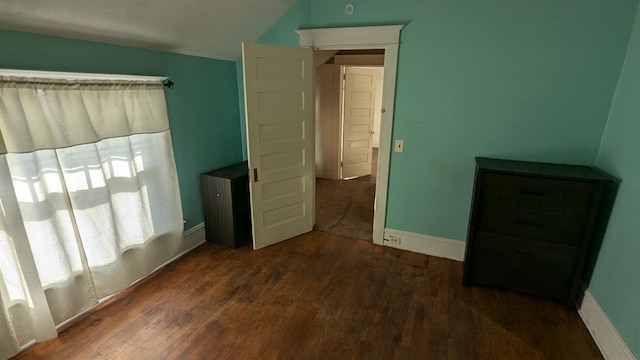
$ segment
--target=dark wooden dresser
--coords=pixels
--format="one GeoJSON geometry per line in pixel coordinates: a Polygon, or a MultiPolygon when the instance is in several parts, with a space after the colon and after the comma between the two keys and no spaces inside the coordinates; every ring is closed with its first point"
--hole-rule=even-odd
{"type": "Polygon", "coordinates": [[[571,307],[575,304],[585,260],[594,232],[596,222],[602,215],[602,202],[606,187],[614,183],[616,179],[593,167],[502,160],[476,157],[476,172],[465,258],[463,284],[475,283],[489,285],[552,299],[571,307]]]}
{"type": "Polygon", "coordinates": [[[201,186],[205,223],[206,241],[232,248],[236,248],[248,242],[251,238],[251,221],[248,176],[248,163],[245,161],[201,174],[201,186]]]}

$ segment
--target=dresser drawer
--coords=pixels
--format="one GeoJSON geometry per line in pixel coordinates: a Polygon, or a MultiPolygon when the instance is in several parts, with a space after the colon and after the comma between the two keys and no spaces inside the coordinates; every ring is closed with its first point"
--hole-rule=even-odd
{"type": "Polygon", "coordinates": [[[467,259],[470,270],[469,281],[489,285],[564,301],[573,278],[578,255],[575,248],[519,238],[505,236],[478,231],[475,235],[472,258],[467,259]]]}
{"type": "Polygon", "coordinates": [[[477,211],[478,230],[565,244],[577,245],[581,242],[590,207],[594,189],[594,183],[576,181],[560,180],[551,178],[529,177],[488,172],[483,174],[480,190],[480,204],[477,211]]]}
{"type": "Polygon", "coordinates": [[[479,206],[477,217],[477,226],[478,230],[556,243],[572,245],[578,245],[582,241],[587,215],[586,211],[566,212],[548,212],[535,208],[518,208],[484,203],[479,206]]]}
{"type": "Polygon", "coordinates": [[[517,209],[527,209],[558,213],[572,213],[576,212],[585,213],[590,207],[594,189],[594,184],[590,182],[571,181],[540,177],[530,177],[487,172],[482,177],[480,193],[482,203],[490,206],[509,207],[517,209]]]}

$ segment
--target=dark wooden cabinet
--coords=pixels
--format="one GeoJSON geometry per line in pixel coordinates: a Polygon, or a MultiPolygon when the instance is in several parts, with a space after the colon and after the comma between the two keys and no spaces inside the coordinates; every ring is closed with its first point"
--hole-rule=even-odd
{"type": "Polygon", "coordinates": [[[608,214],[603,214],[603,196],[607,187],[615,183],[615,179],[600,170],[585,166],[525,162],[482,158],[476,158],[476,172],[464,267],[463,285],[474,283],[489,285],[544,297],[558,301],[570,306],[574,305],[580,284],[586,256],[594,234],[596,222],[608,214]]]}
{"type": "Polygon", "coordinates": [[[236,248],[243,245],[251,239],[251,221],[248,176],[248,165],[246,161],[201,174],[201,186],[205,223],[206,241],[232,248],[236,248]]]}

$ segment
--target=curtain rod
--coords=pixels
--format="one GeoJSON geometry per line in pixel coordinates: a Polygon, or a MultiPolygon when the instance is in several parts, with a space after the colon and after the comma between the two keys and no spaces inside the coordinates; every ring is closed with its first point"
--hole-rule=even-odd
{"type": "Polygon", "coordinates": [[[33,78],[43,78],[59,80],[119,80],[142,81],[165,81],[169,77],[153,76],[127,75],[117,74],[78,73],[70,72],[57,72],[49,71],[27,70],[0,69],[0,76],[30,77],[33,78]]]}

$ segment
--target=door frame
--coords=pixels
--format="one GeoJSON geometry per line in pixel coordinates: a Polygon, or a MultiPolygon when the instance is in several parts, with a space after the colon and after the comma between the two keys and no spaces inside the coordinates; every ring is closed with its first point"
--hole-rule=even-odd
{"type": "Polygon", "coordinates": [[[318,50],[384,49],[384,66],[383,91],[381,109],[380,140],[378,158],[378,170],[376,183],[373,228],[373,243],[383,246],[383,240],[385,225],[391,150],[396,81],[400,32],[404,25],[390,25],[384,26],[349,27],[339,28],[301,29],[295,30],[299,37],[299,47],[311,47],[318,50]]]}

